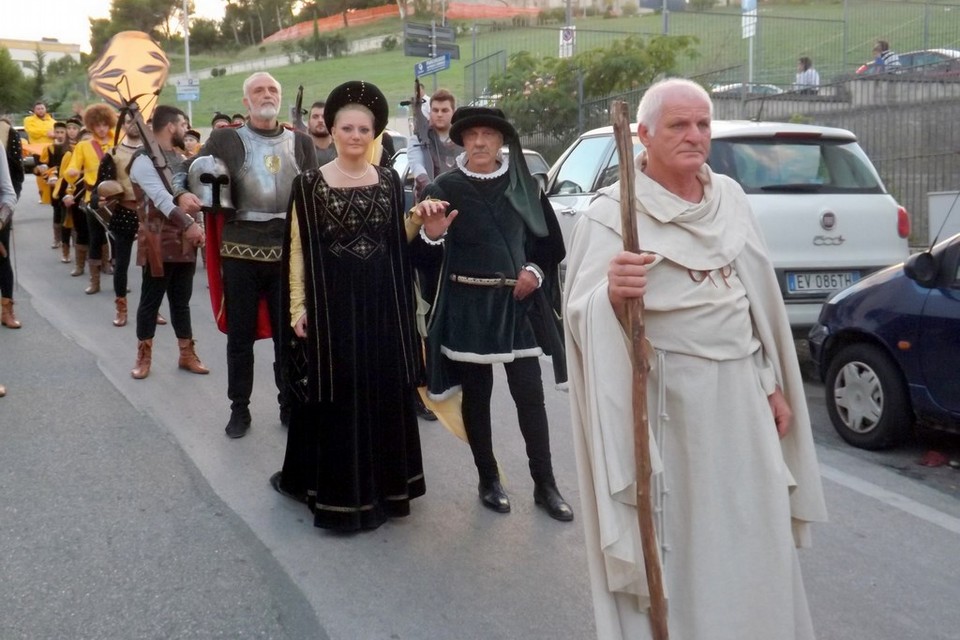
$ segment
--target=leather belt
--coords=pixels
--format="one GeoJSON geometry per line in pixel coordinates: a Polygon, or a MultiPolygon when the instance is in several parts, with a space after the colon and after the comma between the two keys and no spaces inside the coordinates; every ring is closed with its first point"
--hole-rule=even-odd
{"type": "Polygon", "coordinates": [[[508,278],[503,274],[498,272],[494,277],[477,277],[452,274],[448,275],[451,282],[476,286],[495,287],[499,288],[508,286],[512,287],[516,285],[518,280],[514,278],[508,278]]]}
{"type": "Polygon", "coordinates": [[[238,220],[254,222],[264,222],[276,219],[285,219],[287,214],[286,211],[278,212],[260,212],[244,210],[238,210],[235,215],[234,219],[238,220]]]}

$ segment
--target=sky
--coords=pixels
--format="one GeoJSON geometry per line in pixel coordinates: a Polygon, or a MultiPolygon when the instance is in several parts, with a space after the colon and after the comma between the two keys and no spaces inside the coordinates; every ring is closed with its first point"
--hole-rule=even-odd
{"type": "MultiPolygon", "coordinates": [[[[7,38],[29,40],[39,40],[44,37],[51,37],[68,44],[79,44],[83,52],[89,52],[89,18],[108,18],[112,0],[41,0],[35,3],[28,0],[4,0],[3,16],[0,20],[0,38],[7,38]]],[[[223,17],[225,0],[193,0],[197,16],[218,19],[223,17]]]]}

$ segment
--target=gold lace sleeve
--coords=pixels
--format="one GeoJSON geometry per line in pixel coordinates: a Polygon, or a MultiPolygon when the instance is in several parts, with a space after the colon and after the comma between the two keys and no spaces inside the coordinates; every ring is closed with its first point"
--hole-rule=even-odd
{"type": "Polygon", "coordinates": [[[297,322],[305,313],[305,298],[303,254],[296,209],[296,205],[294,202],[290,214],[291,234],[289,262],[290,315],[291,319],[291,326],[295,326],[297,322]]]}

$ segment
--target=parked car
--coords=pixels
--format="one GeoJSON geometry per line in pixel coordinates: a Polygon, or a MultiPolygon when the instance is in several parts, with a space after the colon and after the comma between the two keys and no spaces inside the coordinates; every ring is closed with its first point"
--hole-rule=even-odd
{"type": "Polygon", "coordinates": [[[849,444],[866,449],[878,449],[895,445],[910,434],[915,421],[937,429],[960,432],[960,378],[955,371],[960,360],[960,233],[936,245],[931,251],[913,255],[907,261],[872,275],[835,295],[823,307],[819,320],[807,339],[812,359],[824,382],[827,409],[836,432],[849,444]]]}
{"type": "MultiPolygon", "coordinates": [[[[393,157],[392,166],[398,173],[404,186],[406,209],[408,210],[414,205],[414,177],[410,172],[406,149],[400,149],[393,157]]],[[[524,156],[531,174],[545,176],[549,170],[549,165],[540,153],[534,150],[528,149],[523,149],[524,156]]],[[[501,150],[505,157],[509,158],[509,148],[505,146],[501,150]]]]}
{"type": "Polygon", "coordinates": [[[897,68],[886,69],[877,65],[874,61],[868,62],[860,66],[855,72],[859,75],[872,75],[886,72],[898,74],[920,74],[933,77],[960,76],[960,51],[951,49],[930,49],[897,54],[901,65],[897,68]]]}
{"type": "Polygon", "coordinates": [[[394,146],[394,151],[398,151],[407,147],[408,143],[408,136],[405,135],[397,131],[391,129],[387,129],[383,132],[390,137],[394,146]]]}
{"type": "Polygon", "coordinates": [[[709,89],[712,96],[735,97],[741,96],[745,94],[750,97],[776,95],[785,93],[784,89],[775,85],[770,84],[752,83],[737,83],[716,85],[709,89]]]}
{"type": "MultiPolygon", "coordinates": [[[[907,212],[888,194],[870,161],[850,131],[817,126],[767,122],[713,121],[710,164],[714,171],[731,176],[744,188],[767,242],[793,329],[801,336],[815,323],[822,304],[831,293],[852,284],[868,274],[907,257],[910,222],[907,212]]],[[[618,158],[610,126],[583,133],[562,155],[548,173],[546,192],[555,208],[568,247],[573,226],[599,189],[618,181],[618,158]]],[[[643,150],[639,140],[634,136],[634,153],[643,150]]]]}

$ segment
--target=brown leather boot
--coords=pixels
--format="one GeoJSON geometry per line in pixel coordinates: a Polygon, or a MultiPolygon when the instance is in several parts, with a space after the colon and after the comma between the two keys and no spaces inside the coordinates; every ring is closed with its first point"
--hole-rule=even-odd
{"type": "Polygon", "coordinates": [[[85,266],[88,249],[87,245],[83,245],[77,244],[75,247],[75,267],[70,275],[74,277],[83,275],[85,271],[85,266]]]}
{"type": "Polygon", "coordinates": [[[88,286],[85,290],[85,293],[89,295],[98,293],[101,290],[100,285],[101,261],[97,260],[90,260],[90,281],[88,286]]]}
{"type": "Polygon", "coordinates": [[[14,314],[13,307],[14,301],[10,298],[3,298],[0,302],[0,324],[11,329],[18,329],[22,326],[14,314]]]}
{"type": "Polygon", "coordinates": [[[152,357],[152,339],[140,340],[138,344],[137,358],[134,369],[131,370],[131,376],[135,379],[144,379],[149,375],[152,357]]]}
{"type": "Polygon", "coordinates": [[[71,262],[70,255],[70,247],[69,243],[63,243],[61,246],[61,257],[60,259],[61,263],[67,264],[71,262]]]}
{"type": "Polygon", "coordinates": [[[61,228],[62,228],[60,224],[53,224],[53,242],[50,248],[52,249],[61,248],[61,243],[60,239],[61,235],[61,228]]]}
{"type": "Polygon", "coordinates": [[[115,318],[113,321],[113,325],[117,327],[122,327],[126,325],[128,320],[128,314],[127,301],[126,297],[119,297],[115,299],[116,313],[115,318]]]}
{"type": "Polygon", "coordinates": [[[178,339],[178,343],[180,354],[178,365],[180,369],[184,369],[192,373],[199,374],[209,374],[209,369],[204,366],[195,352],[195,340],[191,339],[178,339]]]}

